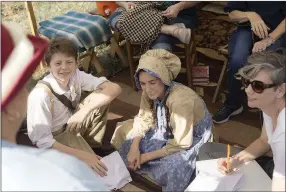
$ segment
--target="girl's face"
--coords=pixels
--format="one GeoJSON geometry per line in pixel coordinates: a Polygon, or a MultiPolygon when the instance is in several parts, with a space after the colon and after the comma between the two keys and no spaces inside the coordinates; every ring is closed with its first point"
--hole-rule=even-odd
{"type": "Polygon", "coordinates": [[[53,55],[50,62],[50,71],[54,76],[59,83],[64,83],[69,81],[75,71],[76,71],[77,67],[75,58],[72,56],[67,56],[66,54],[62,53],[57,53],[53,55]]]}
{"type": "Polygon", "coordinates": [[[149,74],[146,72],[143,71],[139,73],[139,78],[140,84],[143,90],[151,100],[160,99],[160,100],[163,99],[165,91],[165,84],[158,78],[154,76],[149,74]]]}

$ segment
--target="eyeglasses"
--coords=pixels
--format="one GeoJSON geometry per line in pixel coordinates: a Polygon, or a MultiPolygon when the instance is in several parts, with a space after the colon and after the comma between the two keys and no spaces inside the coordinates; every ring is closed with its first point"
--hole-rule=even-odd
{"type": "Polygon", "coordinates": [[[258,93],[262,93],[265,89],[271,88],[276,86],[276,84],[264,84],[263,82],[255,80],[253,81],[251,81],[247,79],[242,78],[242,81],[241,79],[242,84],[245,89],[246,89],[250,84],[254,92],[258,93]]]}

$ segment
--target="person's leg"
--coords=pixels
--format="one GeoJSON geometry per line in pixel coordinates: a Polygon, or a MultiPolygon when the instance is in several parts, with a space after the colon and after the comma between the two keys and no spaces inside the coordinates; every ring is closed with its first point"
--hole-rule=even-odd
{"type": "Polygon", "coordinates": [[[191,34],[191,29],[182,27],[177,25],[178,24],[166,25],[168,24],[163,24],[163,26],[161,28],[161,33],[168,35],[170,35],[177,38],[183,43],[188,44],[190,42],[191,34]]]}
{"type": "Polygon", "coordinates": [[[242,86],[240,81],[235,78],[235,75],[241,67],[242,68],[246,63],[249,55],[250,55],[253,46],[252,33],[251,29],[248,27],[241,27],[234,31],[231,38],[229,42],[229,56],[227,76],[228,88],[228,92],[227,99],[222,107],[214,114],[213,118],[214,122],[219,123],[223,123],[227,121],[231,115],[236,115],[242,112],[243,108],[242,103],[244,97],[244,93],[241,89],[242,86]]]}
{"type": "MultiPolygon", "coordinates": [[[[179,43],[180,40],[173,36],[162,33],[161,32],[153,43],[152,41],[152,46],[151,44],[152,49],[164,49],[170,51],[172,51],[172,46],[174,43],[175,42],[179,43]]],[[[178,27],[182,28],[186,28],[185,24],[183,23],[172,23],[172,25],[176,25],[178,27]]],[[[167,25],[169,25],[169,22],[164,23],[167,25]]],[[[167,32],[165,33],[169,33],[167,28],[167,32]]]]}
{"type": "Polygon", "coordinates": [[[152,44],[152,46],[151,44],[152,49],[164,49],[170,51],[172,51],[172,46],[170,42],[172,37],[169,35],[165,35],[167,34],[160,33],[156,39],[152,44]]]}
{"type": "MultiPolygon", "coordinates": [[[[107,116],[109,107],[109,105],[105,105],[98,109],[96,109],[88,114],[88,115],[82,124],[82,129],[80,132],[81,134],[88,143],[92,148],[101,146],[103,138],[105,133],[107,120],[107,116]]],[[[94,91],[85,98],[79,105],[77,109],[80,113],[80,109],[85,106],[88,105],[93,102],[94,98],[94,96],[99,91],[94,91]]]]}

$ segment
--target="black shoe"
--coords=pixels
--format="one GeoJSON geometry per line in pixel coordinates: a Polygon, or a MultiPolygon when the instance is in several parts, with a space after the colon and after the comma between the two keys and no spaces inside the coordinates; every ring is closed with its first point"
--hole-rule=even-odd
{"type": "Polygon", "coordinates": [[[224,123],[228,121],[231,116],[240,114],[243,110],[243,106],[242,105],[236,106],[229,106],[225,104],[216,112],[215,112],[212,118],[215,123],[224,123]]]}

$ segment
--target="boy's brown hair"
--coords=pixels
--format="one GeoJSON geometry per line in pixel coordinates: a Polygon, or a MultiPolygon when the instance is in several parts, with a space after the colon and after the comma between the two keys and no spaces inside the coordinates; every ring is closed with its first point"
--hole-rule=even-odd
{"type": "Polygon", "coordinates": [[[70,40],[66,38],[55,38],[50,41],[49,46],[45,54],[45,55],[44,59],[48,67],[50,64],[50,62],[53,55],[57,53],[62,53],[68,55],[66,56],[71,56],[75,58],[76,62],[77,61],[78,55],[77,50],[74,46],[71,40],[70,40]]]}

